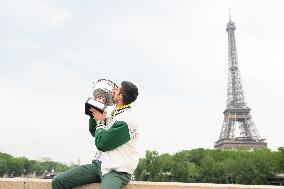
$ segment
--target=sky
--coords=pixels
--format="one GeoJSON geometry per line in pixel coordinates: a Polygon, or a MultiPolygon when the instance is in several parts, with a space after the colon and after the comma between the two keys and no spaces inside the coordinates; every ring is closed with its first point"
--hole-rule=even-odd
{"type": "Polygon", "coordinates": [[[48,157],[55,161],[70,163],[88,163],[93,159],[95,149],[94,140],[88,132],[88,117],[84,113],[84,103],[92,93],[92,82],[102,78],[107,78],[119,84],[125,80],[135,83],[139,89],[138,100],[132,105],[139,127],[140,136],[138,148],[142,158],[146,150],[156,150],[160,153],[170,153],[197,148],[206,148],[213,149],[221,130],[226,102],[228,63],[228,45],[226,27],[229,20],[229,7],[231,11],[231,16],[237,28],[235,32],[239,64],[244,93],[256,127],[262,138],[266,139],[269,148],[275,150],[284,144],[283,134],[284,80],[284,36],[283,13],[284,1],[268,0],[237,0],[233,1],[223,0],[135,0],[107,1],[89,0],[84,1],[66,0],[59,1],[53,0],[0,0],[0,151],[19,157],[25,156],[30,159],[37,159],[41,157],[48,157]]]}

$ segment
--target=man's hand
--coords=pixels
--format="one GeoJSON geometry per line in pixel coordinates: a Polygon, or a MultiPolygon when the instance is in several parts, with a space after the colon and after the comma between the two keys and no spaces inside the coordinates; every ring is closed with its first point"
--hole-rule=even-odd
{"type": "Polygon", "coordinates": [[[88,109],[91,111],[93,116],[96,121],[103,120],[105,120],[106,116],[106,112],[104,110],[104,113],[102,113],[93,108],[88,109]]]}

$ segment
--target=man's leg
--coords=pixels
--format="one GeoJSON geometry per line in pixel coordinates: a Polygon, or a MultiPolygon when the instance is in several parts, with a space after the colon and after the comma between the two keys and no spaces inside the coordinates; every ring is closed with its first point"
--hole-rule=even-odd
{"type": "Polygon", "coordinates": [[[68,170],[67,171],[62,173],[55,177],[52,181],[52,189],[70,189],[74,187],[83,185],[91,183],[96,183],[101,181],[101,176],[100,163],[98,163],[94,162],[94,163],[81,166],[68,170]]]}
{"type": "Polygon", "coordinates": [[[101,185],[100,189],[120,189],[124,186],[128,184],[130,182],[131,176],[130,174],[120,172],[112,171],[103,176],[101,183],[101,185]]]}

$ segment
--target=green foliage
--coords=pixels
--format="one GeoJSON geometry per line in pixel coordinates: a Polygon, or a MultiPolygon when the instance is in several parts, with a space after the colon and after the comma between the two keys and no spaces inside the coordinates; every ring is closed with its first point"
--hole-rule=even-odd
{"type": "Polygon", "coordinates": [[[0,152],[0,177],[2,177],[5,175],[12,177],[19,177],[27,175],[36,174],[34,175],[40,176],[44,174],[45,172],[49,172],[53,170],[53,169],[57,172],[61,172],[65,171],[70,168],[66,165],[52,161],[40,162],[38,162],[34,160],[28,160],[27,158],[23,157],[18,157],[16,158],[8,154],[0,152]]]}
{"type": "Polygon", "coordinates": [[[58,163],[56,163],[54,171],[57,172],[63,172],[69,169],[67,165],[58,163]]]}
{"type": "Polygon", "coordinates": [[[11,155],[3,153],[0,153],[0,177],[3,177],[4,174],[8,172],[8,168],[9,168],[10,161],[13,157],[11,155]]]}
{"type": "Polygon", "coordinates": [[[173,177],[175,181],[184,182],[191,182],[197,178],[198,176],[198,167],[195,163],[194,161],[191,161],[192,157],[192,154],[188,151],[184,150],[173,155],[173,159],[171,172],[173,177]]]}
{"type": "Polygon", "coordinates": [[[284,147],[280,147],[279,146],[278,151],[275,155],[276,163],[279,165],[277,171],[283,173],[284,173],[284,147]]]}
{"type": "Polygon", "coordinates": [[[202,182],[214,182],[216,178],[215,179],[216,173],[216,169],[215,171],[216,164],[215,166],[215,161],[212,156],[208,154],[209,155],[204,156],[201,161],[200,170],[200,176],[202,180],[202,182]]]}
{"type": "Polygon", "coordinates": [[[161,160],[157,151],[147,151],[146,154],[146,163],[145,161],[146,167],[146,174],[149,175],[150,175],[149,180],[153,181],[157,181],[160,180],[161,176],[161,170],[158,169],[162,166],[161,161],[161,160]]]}
{"type": "Polygon", "coordinates": [[[284,148],[280,147],[277,151],[272,151],[268,149],[250,150],[241,149],[237,150],[225,150],[215,149],[211,150],[202,148],[190,150],[183,150],[172,155],[168,154],[163,154],[159,155],[157,151],[147,151],[145,157],[140,159],[138,166],[135,172],[135,176],[136,180],[147,181],[164,181],[193,182],[227,183],[254,184],[269,184],[269,179],[278,173],[284,173],[284,148]]]}

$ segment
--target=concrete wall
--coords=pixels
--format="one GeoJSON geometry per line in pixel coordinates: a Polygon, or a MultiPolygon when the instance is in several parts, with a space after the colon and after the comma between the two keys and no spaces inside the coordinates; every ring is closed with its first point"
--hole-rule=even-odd
{"type": "MultiPolygon", "coordinates": [[[[284,186],[259,185],[251,185],[223,184],[216,184],[194,183],[185,183],[163,182],[144,182],[134,181],[129,184],[123,189],[281,189],[279,188],[284,189],[284,186]]],[[[47,179],[33,179],[13,178],[0,178],[0,189],[51,189],[51,180],[47,179]]],[[[99,189],[99,184],[97,183],[95,184],[91,184],[75,188],[78,189],[99,189]]]]}

